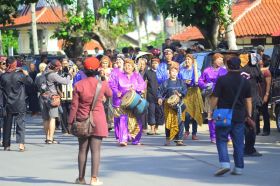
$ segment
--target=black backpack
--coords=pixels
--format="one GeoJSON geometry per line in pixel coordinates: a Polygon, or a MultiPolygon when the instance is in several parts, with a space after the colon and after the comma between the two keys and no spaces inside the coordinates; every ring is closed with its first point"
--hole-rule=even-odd
{"type": "Polygon", "coordinates": [[[43,72],[41,75],[36,77],[35,82],[36,88],[37,86],[37,91],[41,93],[45,93],[48,89],[47,80],[48,75],[52,73],[53,72],[43,72]]]}

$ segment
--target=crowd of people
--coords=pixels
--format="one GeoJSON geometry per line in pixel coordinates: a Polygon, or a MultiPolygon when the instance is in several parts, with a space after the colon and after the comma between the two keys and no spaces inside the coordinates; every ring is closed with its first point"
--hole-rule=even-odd
{"type": "Polygon", "coordinates": [[[241,174],[244,166],[243,156],[262,156],[254,147],[256,136],[260,131],[259,118],[262,111],[264,122],[263,135],[270,135],[270,128],[268,106],[268,101],[271,82],[271,75],[268,69],[270,58],[263,53],[265,48],[258,46],[256,59],[248,54],[241,54],[236,57],[227,57],[218,52],[213,55],[211,65],[202,71],[198,70],[196,60],[192,53],[204,50],[203,44],[195,44],[192,49],[185,50],[173,44],[167,39],[161,50],[150,46],[147,52],[142,52],[139,48],[125,47],[120,54],[109,49],[105,51],[104,55],[90,56],[85,51],[83,56],[72,61],[66,58],[49,60],[44,56],[39,63],[30,63],[28,70],[13,57],[0,57],[0,104],[1,128],[3,128],[3,146],[5,151],[9,151],[11,144],[11,132],[14,121],[16,128],[16,141],[19,145],[19,151],[23,152],[25,148],[25,129],[24,118],[28,108],[34,116],[40,111],[43,121],[46,144],[58,144],[54,137],[56,128],[60,125],[62,132],[66,135],[70,134],[72,125],[75,120],[86,118],[90,111],[92,100],[94,99],[97,85],[102,82],[96,104],[92,112],[95,127],[89,138],[79,138],[79,153],[78,157],[79,173],[76,183],[85,183],[85,168],[89,149],[91,150],[92,166],[91,185],[101,185],[102,183],[98,178],[98,170],[100,159],[100,148],[102,139],[108,136],[108,130],[114,129],[115,138],[120,147],[124,147],[130,144],[135,145],[143,145],[141,141],[143,130],[149,135],[159,135],[158,127],[165,125],[165,146],[171,146],[173,140],[177,146],[185,146],[184,141],[190,134],[190,124],[192,124],[191,140],[198,140],[197,129],[204,122],[203,113],[207,113],[210,141],[217,145],[221,168],[214,174],[218,176],[230,171],[230,166],[226,144],[233,145],[235,166],[232,174],[241,174]],[[228,127],[216,127],[212,112],[217,108],[231,108],[234,104],[232,125],[228,127]],[[241,87],[241,92],[235,100],[236,92],[241,87]],[[247,121],[256,121],[256,128],[252,123],[247,121]]]}

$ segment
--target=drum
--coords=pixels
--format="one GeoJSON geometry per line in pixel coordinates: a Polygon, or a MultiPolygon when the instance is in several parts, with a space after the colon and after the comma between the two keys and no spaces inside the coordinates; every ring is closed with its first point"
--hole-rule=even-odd
{"type": "Polygon", "coordinates": [[[180,97],[177,95],[175,94],[171,96],[167,99],[167,103],[170,107],[175,108],[176,108],[177,105],[180,101],[180,97]]]}
{"type": "Polygon", "coordinates": [[[122,97],[122,101],[121,106],[126,109],[131,110],[134,114],[139,115],[141,115],[147,110],[148,106],[148,102],[138,94],[134,91],[129,91],[122,97]]]}

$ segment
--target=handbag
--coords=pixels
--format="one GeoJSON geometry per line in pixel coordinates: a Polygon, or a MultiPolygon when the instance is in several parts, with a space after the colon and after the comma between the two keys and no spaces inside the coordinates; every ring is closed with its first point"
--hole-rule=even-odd
{"type": "Polygon", "coordinates": [[[54,95],[50,95],[49,99],[49,103],[51,107],[56,107],[60,106],[61,102],[61,97],[57,94],[52,94],[54,95]]]}
{"type": "Polygon", "coordinates": [[[236,95],[231,109],[227,109],[223,108],[215,109],[213,113],[213,117],[212,117],[214,121],[216,126],[219,127],[227,127],[231,126],[233,113],[234,108],[236,104],[242,88],[244,81],[244,80],[242,77],[241,83],[239,87],[238,91],[236,95]]]}
{"type": "Polygon", "coordinates": [[[91,109],[90,109],[88,117],[84,119],[77,119],[76,117],[71,128],[71,130],[70,130],[73,135],[80,138],[87,137],[89,137],[90,136],[92,132],[95,127],[95,123],[94,125],[93,120],[92,112],[96,104],[97,100],[98,97],[101,89],[102,84],[100,80],[99,79],[97,86],[94,98],[91,105],[91,109]]]}

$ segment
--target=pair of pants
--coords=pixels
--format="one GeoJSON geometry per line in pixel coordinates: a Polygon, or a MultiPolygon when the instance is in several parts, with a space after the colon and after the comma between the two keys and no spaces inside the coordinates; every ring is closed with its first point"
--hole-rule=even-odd
{"type": "Polygon", "coordinates": [[[237,168],[244,168],[244,158],[243,160],[244,152],[244,123],[238,123],[232,122],[232,125],[228,127],[216,127],[216,144],[218,152],[219,157],[219,161],[221,165],[221,167],[226,168],[230,168],[230,160],[229,158],[227,145],[228,139],[229,134],[230,134],[232,139],[234,152],[233,153],[234,161],[236,169],[237,168]]]}
{"type": "Polygon", "coordinates": [[[256,118],[256,133],[259,134],[260,132],[260,113],[261,112],[263,116],[264,125],[263,128],[263,132],[266,133],[270,133],[270,117],[268,107],[268,103],[264,103],[259,109],[260,112],[258,113],[257,117],[256,118]]]}
{"type": "Polygon", "coordinates": [[[61,103],[62,112],[63,110],[62,114],[59,115],[63,118],[60,118],[61,120],[62,133],[69,133],[68,128],[68,124],[67,120],[70,112],[71,102],[66,101],[64,102],[61,103]]]}
{"type": "Polygon", "coordinates": [[[191,118],[190,114],[186,112],[185,120],[184,124],[186,133],[187,132],[189,132],[190,124],[191,122],[192,124],[192,135],[196,135],[197,133],[197,129],[198,125],[196,121],[192,118],[191,118]]]}
{"type": "MultiPolygon", "coordinates": [[[[244,153],[248,154],[252,154],[252,153],[256,152],[256,150],[254,146],[255,145],[256,137],[256,131],[255,127],[254,129],[249,128],[246,124],[245,129],[245,144],[244,153]]],[[[258,112],[257,109],[253,109],[253,117],[254,121],[258,120],[255,118],[258,116],[258,112]]]]}
{"type": "MultiPolygon", "coordinates": [[[[174,141],[183,141],[184,135],[184,126],[183,122],[180,122],[178,128],[179,126],[179,130],[177,134],[174,139],[174,141]]],[[[165,127],[166,139],[169,139],[170,137],[170,130],[166,128],[165,127]]]]}
{"type": "Polygon", "coordinates": [[[5,147],[9,147],[11,144],[11,133],[13,122],[14,121],[16,128],[16,143],[20,143],[24,144],[25,142],[25,123],[24,121],[25,113],[9,113],[8,111],[6,118],[5,117],[5,122],[3,128],[3,146],[5,147]]]}
{"type": "Polygon", "coordinates": [[[143,127],[141,122],[141,118],[137,118],[137,122],[139,126],[140,130],[135,137],[131,137],[131,134],[129,133],[128,124],[128,116],[125,114],[121,114],[119,118],[118,132],[116,136],[118,136],[118,141],[119,143],[124,142],[132,141],[132,144],[135,145],[139,144],[142,136],[142,133],[143,127]]]}
{"type": "Polygon", "coordinates": [[[164,119],[163,106],[153,102],[150,102],[148,108],[148,124],[151,125],[163,125],[164,123],[164,119]]]}
{"type": "Polygon", "coordinates": [[[4,118],[0,118],[0,142],[2,138],[2,130],[3,128],[4,118]]]}

